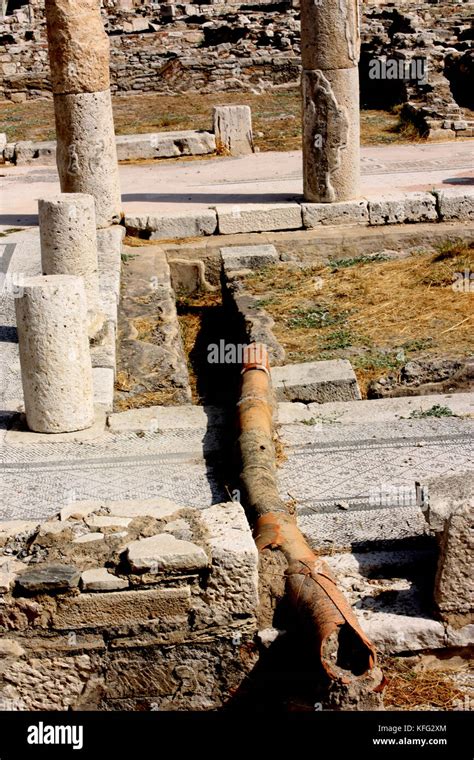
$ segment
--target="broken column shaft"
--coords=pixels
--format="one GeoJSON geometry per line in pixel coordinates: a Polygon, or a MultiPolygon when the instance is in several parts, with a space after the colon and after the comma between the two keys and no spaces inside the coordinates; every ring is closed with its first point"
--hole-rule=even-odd
{"type": "Polygon", "coordinates": [[[43,433],[72,432],[90,427],[94,421],[92,371],[87,326],[87,314],[85,290],[82,278],[63,275],[45,277],[33,277],[25,280],[21,296],[15,299],[15,304],[22,380],[27,424],[31,430],[43,433]]]}
{"type": "Polygon", "coordinates": [[[316,202],[334,202],[355,198],[359,193],[360,132],[359,125],[359,89],[358,66],[360,43],[358,0],[301,0],[302,97],[303,101],[303,175],[305,200],[316,202]]]}
{"type": "Polygon", "coordinates": [[[64,193],[47,200],[40,199],[38,205],[41,247],[42,274],[49,275],[63,274],[83,277],[86,294],[90,333],[94,333],[102,321],[100,316],[98,267],[97,238],[94,199],[91,195],[68,193],[64,193]]]}
{"type": "Polygon", "coordinates": [[[121,202],[116,148],[110,90],[109,63],[109,41],[103,27],[98,0],[46,0],[46,13],[49,55],[56,121],[57,149],[57,162],[62,192],[89,193],[94,197],[96,205],[96,223],[100,229],[120,220],[121,202]]]}

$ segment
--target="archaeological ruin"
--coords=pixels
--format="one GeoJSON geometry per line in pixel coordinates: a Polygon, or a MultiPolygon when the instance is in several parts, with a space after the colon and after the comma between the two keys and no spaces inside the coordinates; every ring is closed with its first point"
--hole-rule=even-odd
{"type": "Polygon", "coordinates": [[[432,723],[474,708],[473,458],[474,128],[472,2],[320,0],[149,4],[126,0],[2,0],[0,23],[0,470],[0,712],[80,717],[90,713],[302,714],[376,714],[379,728],[400,712],[433,716],[432,723]]]}

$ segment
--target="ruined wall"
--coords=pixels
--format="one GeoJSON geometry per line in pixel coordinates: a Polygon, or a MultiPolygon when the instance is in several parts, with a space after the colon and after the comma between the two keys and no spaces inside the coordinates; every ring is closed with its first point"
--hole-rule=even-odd
{"type": "MultiPolygon", "coordinates": [[[[112,0],[103,11],[105,24],[110,37],[112,92],[116,94],[154,92],[170,94],[197,90],[204,93],[229,90],[258,91],[274,86],[297,83],[300,70],[300,31],[299,10],[289,2],[248,6],[228,4],[148,5],[128,9],[112,0]]],[[[451,98],[450,81],[461,106],[474,108],[472,89],[468,85],[474,80],[473,25],[472,3],[421,3],[414,0],[383,5],[372,1],[363,3],[361,73],[362,105],[367,107],[419,99],[424,102],[435,89],[433,108],[451,98]],[[394,56],[402,60],[414,57],[429,58],[429,85],[408,81],[370,80],[368,73],[369,59],[383,55],[394,56]]],[[[41,6],[34,4],[0,20],[0,96],[17,101],[48,95],[50,90],[45,31],[41,6]]]]}

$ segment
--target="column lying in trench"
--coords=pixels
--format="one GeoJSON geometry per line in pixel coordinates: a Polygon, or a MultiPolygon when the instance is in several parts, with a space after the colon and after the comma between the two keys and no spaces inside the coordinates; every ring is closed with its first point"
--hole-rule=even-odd
{"type": "Polygon", "coordinates": [[[359,86],[358,67],[360,43],[358,0],[301,0],[301,34],[303,119],[303,174],[305,199],[314,202],[335,202],[356,198],[359,192],[359,145],[360,139],[359,116],[359,86]]]}
{"type": "Polygon", "coordinates": [[[56,123],[57,147],[57,162],[62,192],[85,193],[91,194],[95,198],[97,227],[102,228],[119,221],[121,212],[121,202],[116,148],[110,91],[109,62],[109,41],[102,23],[99,0],[45,0],[49,54],[56,123]]]}

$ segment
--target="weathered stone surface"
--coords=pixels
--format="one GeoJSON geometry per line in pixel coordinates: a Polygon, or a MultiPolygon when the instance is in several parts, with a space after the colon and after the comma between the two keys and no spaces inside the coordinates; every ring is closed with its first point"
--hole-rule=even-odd
{"type": "Polygon", "coordinates": [[[361,398],[357,380],[349,360],[330,360],[288,365],[272,368],[272,379],[277,401],[315,401],[321,403],[332,401],[348,401],[361,398]]]}
{"type": "Polygon", "coordinates": [[[103,515],[93,515],[85,518],[87,525],[92,528],[127,528],[131,521],[131,518],[112,515],[113,516],[103,515]]]}
{"type": "Polygon", "coordinates": [[[47,277],[37,277],[26,280],[20,297],[15,299],[15,303],[26,417],[29,429],[42,433],[54,433],[69,432],[90,427],[94,420],[92,385],[92,371],[88,339],[86,297],[82,278],[63,275],[55,275],[47,277]]]}
{"type": "Polygon", "coordinates": [[[212,571],[206,588],[205,599],[214,613],[225,617],[237,615],[255,616],[258,603],[258,553],[243,507],[237,501],[215,505],[201,511],[200,516],[208,534],[207,540],[212,554],[212,571]]]}
{"type": "Polygon", "coordinates": [[[57,143],[57,162],[62,192],[91,194],[94,198],[96,207],[96,223],[99,229],[120,221],[121,209],[121,200],[116,149],[110,92],[105,90],[101,92],[87,92],[80,94],[59,94],[54,96],[57,143]]]}
{"type": "Polygon", "coordinates": [[[52,627],[59,630],[67,630],[85,628],[98,628],[110,626],[118,626],[135,625],[171,616],[178,616],[186,613],[190,605],[190,590],[188,586],[181,586],[177,588],[139,591],[119,591],[112,594],[108,593],[91,593],[59,600],[57,611],[53,618],[52,627]]]}
{"type": "Polygon", "coordinates": [[[280,260],[274,245],[255,245],[253,246],[240,246],[224,247],[220,249],[220,253],[225,271],[247,268],[254,269],[276,263],[280,260]]]}
{"type": "Polygon", "coordinates": [[[219,234],[232,234],[244,232],[251,232],[298,229],[302,227],[301,206],[295,202],[285,204],[248,204],[244,206],[220,205],[216,206],[218,223],[219,234]]]}
{"type": "Polygon", "coordinates": [[[165,132],[131,135],[118,135],[116,139],[118,160],[131,160],[153,158],[169,158],[190,155],[206,155],[214,152],[216,148],[215,136],[211,132],[187,130],[188,131],[165,132]]]}
{"type": "Polygon", "coordinates": [[[148,571],[154,573],[172,571],[194,571],[207,567],[209,562],[206,552],[199,546],[192,542],[180,540],[169,534],[161,534],[133,542],[127,548],[127,559],[133,571],[138,572],[148,571]]]}
{"type": "Polygon", "coordinates": [[[350,201],[330,203],[302,203],[303,222],[303,226],[310,229],[323,225],[338,225],[369,224],[368,205],[366,200],[357,200],[355,201],[350,201]]]}
{"type": "Polygon", "coordinates": [[[81,584],[82,590],[86,592],[99,591],[115,591],[124,589],[128,587],[128,582],[124,579],[116,576],[111,573],[105,568],[94,568],[82,572],[81,577],[81,584]]]}
{"type": "Polygon", "coordinates": [[[452,188],[447,190],[435,191],[438,202],[440,218],[443,221],[468,221],[474,219],[474,193],[462,192],[457,189],[452,188]]]}
{"type": "Polygon", "coordinates": [[[105,537],[103,533],[97,532],[91,532],[83,535],[73,540],[73,544],[82,544],[93,543],[99,541],[103,541],[105,537]]]}
{"type": "Polygon", "coordinates": [[[96,224],[94,199],[91,195],[64,193],[48,200],[40,199],[38,205],[41,247],[41,258],[43,274],[48,275],[62,274],[83,277],[84,281],[90,324],[96,320],[99,310],[99,290],[96,224]]]}
{"type": "Polygon", "coordinates": [[[80,577],[79,571],[73,566],[58,564],[42,564],[35,567],[31,567],[19,575],[17,579],[17,584],[20,589],[29,592],[44,592],[61,590],[65,590],[77,587],[80,577]]]}
{"type": "Polygon", "coordinates": [[[216,149],[220,152],[236,156],[254,153],[251,111],[250,107],[245,105],[233,105],[231,106],[216,106],[213,110],[213,125],[216,144],[216,149]]]}
{"type": "Polygon", "coordinates": [[[180,258],[169,259],[171,282],[174,291],[181,294],[184,293],[189,294],[198,291],[215,291],[216,287],[212,285],[207,281],[206,276],[205,263],[201,260],[192,260],[180,258]]]}
{"type": "Polygon", "coordinates": [[[212,235],[217,229],[217,219],[215,210],[209,210],[189,211],[157,217],[148,216],[142,217],[125,216],[125,224],[128,230],[134,231],[138,229],[143,229],[150,232],[150,240],[163,240],[212,235]]]}
{"type": "Polygon", "coordinates": [[[395,195],[390,195],[384,196],[376,200],[369,199],[369,219],[371,225],[398,224],[416,222],[436,221],[438,217],[436,209],[436,202],[435,198],[431,193],[419,192],[403,193],[395,195]]]}
{"type": "Polygon", "coordinates": [[[442,613],[452,613],[457,616],[468,615],[474,613],[474,577],[472,571],[472,563],[474,555],[474,502],[457,507],[450,515],[446,521],[440,543],[440,553],[435,588],[435,600],[442,613]]]}
{"type": "Polygon", "coordinates": [[[303,123],[303,179],[305,200],[320,203],[332,203],[338,201],[351,200],[359,195],[360,160],[359,93],[358,69],[355,67],[346,69],[302,71],[303,123]]]}
{"type": "Polygon", "coordinates": [[[208,407],[204,408],[196,405],[180,405],[171,407],[158,406],[139,409],[128,410],[124,412],[111,414],[108,418],[108,425],[111,431],[116,433],[123,432],[134,432],[147,431],[154,432],[158,430],[189,429],[206,429],[209,425],[216,426],[222,426],[225,422],[225,412],[219,407],[208,407]]]}
{"type": "Polygon", "coordinates": [[[325,0],[317,3],[312,0],[301,0],[300,4],[301,12],[301,54],[303,68],[307,70],[320,70],[343,69],[357,66],[359,59],[360,40],[359,19],[359,10],[357,0],[325,0]]]}
{"type": "Polygon", "coordinates": [[[426,650],[431,649],[444,648],[446,643],[445,630],[444,625],[438,621],[428,618],[396,614],[386,612],[366,613],[366,617],[356,610],[361,626],[380,653],[395,654],[401,652],[426,650]]]}
{"type": "Polygon", "coordinates": [[[16,165],[20,165],[29,164],[33,160],[35,152],[34,145],[32,141],[20,141],[16,143],[15,148],[14,156],[16,165]]]}
{"type": "Polygon", "coordinates": [[[103,91],[109,89],[109,41],[104,29],[100,13],[100,4],[97,0],[46,0],[45,6],[47,23],[48,45],[53,92],[60,94],[103,91]]]}
{"type": "Polygon", "coordinates": [[[101,406],[105,411],[109,411],[113,408],[114,388],[114,369],[109,367],[95,367],[92,368],[92,376],[94,396],[94,403],[101,406]]]}

